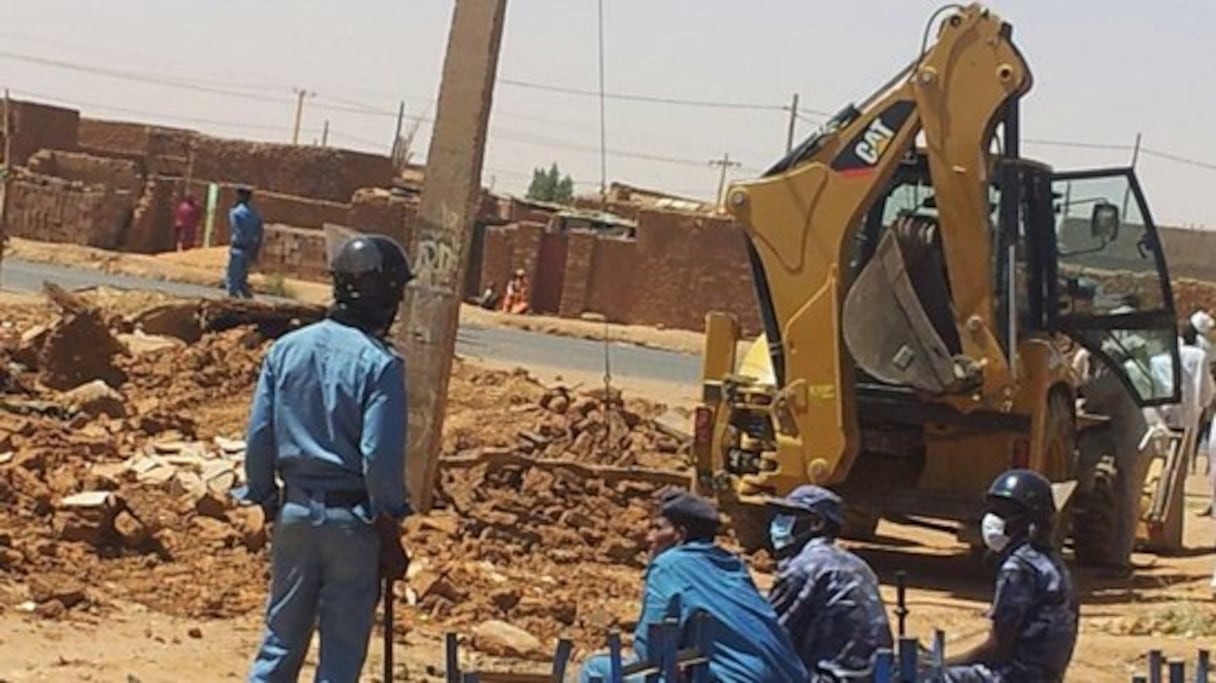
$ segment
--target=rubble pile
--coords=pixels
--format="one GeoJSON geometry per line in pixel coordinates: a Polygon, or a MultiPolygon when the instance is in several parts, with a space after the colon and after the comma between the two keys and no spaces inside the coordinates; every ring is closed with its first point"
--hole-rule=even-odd
{"type": "MultiPolygon", "coordinates": [[[[17,586],[27,609],[52,619],[82,611],[102,612],[115,601],[132,601],[175,616],[226,617],[261,610],[265,600],[267,540],[260,509],[238,506],[228,493],[242,481],[243,443],[239,441],[269,329],[276,333],[288,328],[285,316],[260,325],[256,311],[242,309],[227,316],[223,331],[189,330],[193,314],[169,311],[162,302],[155,317],[138,311],[117,313],[73,294],[55,293],[41,319],[27,312],[3,318],[12,322],[1,349],[9,356],[4,393],[0,397],[0,587],[17,586]],[[182,330],[180,336],[151,335],[140,320],[158,331],[182,330]],[[99,348],[104,364],[89,354],[99,348]]],[[[417,609],[402,610],[399,619],[477,634],[473,647],[492,652],[540,641],[546,654],[559,634],[587,646],[601,643],[606,630],[636,618],[640,569],[644,565],[652,496],[663,486],[687,483],[687,445],[677,431],[662,427],[663,406],[624,400],[614,392],[579,392],[577,387],[543,385],[524,372],[489,371],[458,361],[452,377],[437,511],[409,520],[406,543],[415,560],[401,597],[417,609]]]]}

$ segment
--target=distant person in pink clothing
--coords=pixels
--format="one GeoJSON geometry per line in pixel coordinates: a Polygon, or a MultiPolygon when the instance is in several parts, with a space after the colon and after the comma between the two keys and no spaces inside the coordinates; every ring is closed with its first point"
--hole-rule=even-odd
{"type": "Polygon", "coordinates": [[[174,213],[174,228],[176,239],[176,247],[178,251],[188,250],[196,246],[197,229],[201,218],[201,210],[194,196],[188,193],[177,206],[174,213]]]}

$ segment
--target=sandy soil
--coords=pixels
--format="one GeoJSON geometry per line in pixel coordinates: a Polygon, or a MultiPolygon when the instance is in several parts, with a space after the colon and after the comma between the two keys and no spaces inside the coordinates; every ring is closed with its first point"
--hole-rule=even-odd
{"type": "MultiPolygon", "coordinates": [[[[27,340],[5,337],[5,353],[29,365],[9,366],[0,431],[0,533],[0,681],[203,681],[241,679],[258,640],[266,577],[265,541],[244,511],[169,487],[98,471],[164,443],[240,436],[258,361],[268,342],[242,328],[208,334],[171,352],[119,351],[103,360],[123,377],[109,415],[72,412],[65,395],[45,385],[111,345],[102,338],[121,331],[160,295],[97,291],[84,298],[90,307],[66,309],[29,296],[0,301],[0,317],[27,340]],[[149,526],[114,528],[118,536],[89,536],[90,522],[60,508],[64,497],[94,487],[113,487],[149,526]],[[87,337],[72,337],[84,325],[87,337]]],[[[665,407],[640,399],[648,389],[618,382],[628,399],[624,405],[605,399],[594,376],[580,388],[554,388],[544,376],[459,362],[454,370],[449,420],[445,428],[438,510],[410,521],[404,536],[415,560],[410,579],[397,601],[399,680],[429,680],[443,661],[437,644],[446,629],[466,636],[462,648],[473,661],[484,662],[498,650],[466,637],[489,619],[503,619],[535,636],[542,645],[518,667],[534,671],[559,635],[573,638],[580,658],[614,628],[631,631],[644,563],[644,537],[650,496],[662,485],[686,478],[686,447],[653,425],[665,407]]],[[[1151,646],[1181,657],[1216,639],[1216,604],[1209,589],[1216,524],[1195,514],[1209,495],[1201,475],[1188,482],[1187,550],[1176,558],[1138,554],[1136,575],[1125,579],[1077,570],[1084,603],[1082,630],[1069,681],[1125,681],[1151,646]]],[[[950,536],[926,529],[883,523],[878,543],[854,545],[877,571],[892,609],[896,571],[908,573],[909,633],[928,638],[933,628],[944,628],[952,651],[982,636],[992,577],[950,536]]],[[[377,635],[366,679],[373,681],[379,655],[377,635]]],[[[669,405],[680,407],[681,396],[668,392],[669,405]]]]}

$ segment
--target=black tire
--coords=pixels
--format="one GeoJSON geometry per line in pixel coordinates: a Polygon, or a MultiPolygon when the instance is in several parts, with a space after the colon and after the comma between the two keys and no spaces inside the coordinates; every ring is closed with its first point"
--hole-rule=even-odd
{"type": "Polygon", "coordinates": [[[1128,559],[1120,550],[1121,543],[1118,538],[1121,508],[1118,465],[1114,455],[1103,455],[1089,465],[1088,470],[1079,473],[1083,492],[1079,492],[1073,517],[1073,545],[1077,560],[1082,566],[1115,567],[1124,566],[1128,559]]]}

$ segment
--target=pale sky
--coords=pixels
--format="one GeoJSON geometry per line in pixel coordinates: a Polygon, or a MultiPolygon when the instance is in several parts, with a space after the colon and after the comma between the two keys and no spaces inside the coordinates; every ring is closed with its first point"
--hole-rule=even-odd
{"type": "MultiPolygon", "coordinates": [[[[452,0],[41,0],[7,3],[0,29],[0,83],[19,97],[77,106],[86,115],[189,127],[217,135],[289,142],[296,86],[317,93],[305,103],[303,140],[314,141],[328,118],[333,145],[387,153],[398,101],[404,98],[409,115],[432,116],[452,8],[452,0]],[[29,58],[54,60],[98,70],[153,77],[149,83],[31,62],[29,58]],[[167,87],[164,81],[203,87],[206,92],[167,87]]],[[[917,54],[926,20],[939,3],[923,0],[814,1],[801,0],[604,0],[607,92],[770,106],[770,110],[710,108],[609,100],[607,106],[608,177],[704,198],[713,198],[719,172],[707,162],[726,153],[743,164],[730,177],[753,177],[784,152],[787,113],[779,109],[798,91],[805,116],[798,137],[808,134],[822,116],[869,94],[917,54]]],[[[1195,159],[1207,168],[1142,153],[1137,167],[1158,223],[1216,226],[1216,136],[1213,132],[1216,2],[1205,0],[1117,1],[1010,0],[989,6],[1015,24],[1014,37],[1034,72],[1035,88],[1023,102],[1024,138],[1123,146],[1127,149],[1090,149],[1026,143],[1024,153],[1062,169],[1128,164],[1136,132],[1142,132],[1144,149],[1195,159]]],[[[534,166],[556,162],[588,192],[599,186],[599,111],[597,98],[542,91],[499,81],[483,180],[500,191],[522,193],[534,166]]],[[[597,13],[595,0],[509,0],[498,78],[582,90],[597,89],[597,13]]],[[[422,125],[418,150],[424,156],[429,126],[422,125]]]]}

